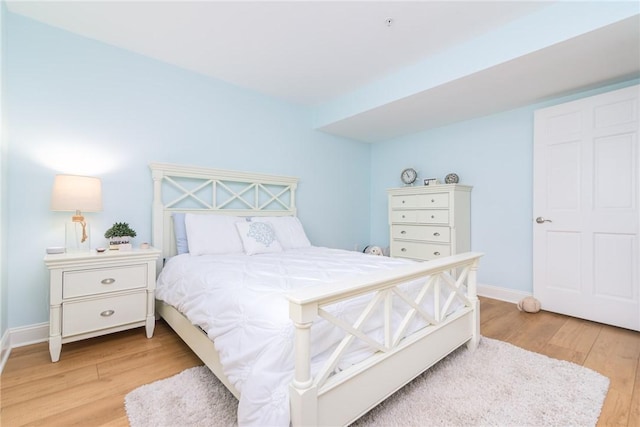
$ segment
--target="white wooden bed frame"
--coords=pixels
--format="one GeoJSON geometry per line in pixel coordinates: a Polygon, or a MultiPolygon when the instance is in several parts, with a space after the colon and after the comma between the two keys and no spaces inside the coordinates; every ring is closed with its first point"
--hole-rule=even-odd
{"type": "MultiPolygon", "coordinates": [[[[479,304],[476,294],[476,271],[481,253],[465,253],[365,276],[337,284],[330,284],[304,289],[290,294],[290,316],[295,326],[295,377],[290,387],[290,406],[292,426],[325,426],[348,425],[464,343],[473,350],[479,342],[479,304]],[[320,316],[345,331],[346,335],[326,364],[313,378],[310,373],[311,324],[320,316]],[[330,315],[323,307],[355,297],[369,293],[374,297],[352,326],[330,315]],[[337,374],[331,375],[342,353],[353,339],[362,339],[378,350],[371,357],[337,374]],[[366,336],[359,328],[380,305],[386,332],[383,342],[378,342],[366,336]],[[390,317],[392,298],[405,300],[407,312],[398,330],[391,330],[390,317]],[[424,284],[417,297],[409,298],[398,286],[404,282],[423,278],[424,284]],[[428,326],[404,338],[406,325],[416,316],[427,320],[428,326]],[[426,294],[434,295],[435,314],[429,314],[418,305],[426,294]],[[465,305],[450,315],[445,315],[455,298],[465,305]],[[453,290],[447,299],[440,294],[443,289],[453,290]]],[[[171,215],[175,212],[211,213],[244,216],[296,215],[295,196],[297,178],[219,170],[199,167],[154,163],[150,165],[153,179],[153,245],[162,250],[163,259],[177,254],[171,215]]],[[[239,393],[225,376],[213,343],[204,332],[171,306],[157,300],[156,311],[238,399],[239,393]]]]}

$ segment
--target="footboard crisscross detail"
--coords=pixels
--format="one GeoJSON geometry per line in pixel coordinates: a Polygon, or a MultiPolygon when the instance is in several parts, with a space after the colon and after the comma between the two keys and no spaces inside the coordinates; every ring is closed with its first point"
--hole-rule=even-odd
{"type": "Polygon", "coordinates": [[[326,363],[315,377],[313,381],[314,385],[321,386],[336,368],[349,347],[356,339],[360,339],[375,351],[384,352],[390,351],[397,347],[406,334],[407,330],[413,319],[419,316],[429,325],[436,325],[442,321],[456,299],[460,300],[465,306],[471,306],[471,301],[463,292],[470,266],[465,266],[455,281],[448,270],[430,276],[423,281],[416,296],[412,298],[400,284],[374,292],[372,298],[359,315],[354,323],[350,324],[344,320],[332,314],[328,304],[320,305],[318,309],[319,316],[345,332],[345,336],[333,352],[326,363]],[[380,342],[368,335],[362,330],[367,321],[372,318],[382,304],[383,309],[377,312],[382,315],[381,323],[384,329],[384,342],[380,342]],[[392,308],[394,296],[406,304],[407,308],[399,325],[393,331],[392,318],[392,308]],[[433,296],[433,314],[424,308],[423,303],[428,295],[433,296]],[[450,292],[442,306],[443,289],[448,289],[450,292]]]}
{"type": "MultiPolygon", "coordinates": [[[[404,384],[459,345],[466,343],[474,349],[479,339],[478,300],[476,294],[476,271],[481,253],[464,253],[427,262],[408,265],[388,272],[380,272],[344,283],[326,284],[320,287],[302,289],[290,294],[290,316],[295,326],[295,374],[290,389],[292,398],[302,409],[291,412],[294,425],[320,423],[316,417],[325,404],[332,408],[344,399],[355,384],[368,385],[365,392],[384,398],[385,390],[395,390],[391,384],[404,384]],[[311,376],[311,344],[312,325],[320,317],[345,333],[334,349],[327,362],[311,376]],[[351,366],[339,366],[355,339],[364,342],[373,351],[370,356],[351,366]],[[359,299],[360,310],[348,320],[332,305],[365,296],[369,300],[359,299]],[[369,336],[370,327],[379,331],[376,337],[369,336]],[[385,388],[378,388],[380,380],[385,383],[385,388]],[[454,306],[455,300],[460,302],[459,308],[454,306]]],[[[354,414],[361,410],[354,407],[346,410],[354,414]]]]}

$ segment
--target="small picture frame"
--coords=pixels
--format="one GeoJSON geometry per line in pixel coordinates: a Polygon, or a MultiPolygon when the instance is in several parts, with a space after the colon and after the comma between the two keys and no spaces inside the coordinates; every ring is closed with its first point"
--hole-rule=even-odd
{"type": "Polygon", "coordinates": [[[427,186],[431,186],[436,185],[439,183],[437,179],[438,178],[430,178],[428,179],[424,179],[424,185],[427,186]]]}

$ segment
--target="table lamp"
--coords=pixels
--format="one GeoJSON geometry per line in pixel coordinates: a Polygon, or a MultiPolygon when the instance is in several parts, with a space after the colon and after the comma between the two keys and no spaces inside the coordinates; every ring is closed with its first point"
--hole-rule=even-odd
{"type": "Polygon", "coordinates": [[[65,247],[67,252],[89,251],[91,249],[90,240],[90,228],[81,212],[97,212],[102,210],[101,179],[93,177],[72,175],[56,175],[53,187],[51,205],[51,210],[56,211],[71,211],[75,212],[71,219],[65,226],[66,237],[65,238],[65,247]]]}

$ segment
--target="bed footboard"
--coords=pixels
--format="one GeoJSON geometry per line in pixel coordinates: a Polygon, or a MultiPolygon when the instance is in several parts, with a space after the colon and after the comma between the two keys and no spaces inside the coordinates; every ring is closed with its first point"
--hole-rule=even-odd
{"type": "Polygon", "coordinates": [[[479,322],[479,304],[476,293],[476,272],[481,254],[469,252],[400,268],[339,284],[304,289],[289,295],[291,318],[295,325],[295,377],[290,387],[291,409],[291,421],[294,426],[334,425],[348,425],[464,343],[473,350],[480,339],[479,322]],[[320,316],[345,332],[345,336],[324,366],[312,378],[311,371],[311,324],[320,316]],[[366,294],[373,296],[354,324],[349,324],[331,315],[325,308],[340,301],[348,300],[366,294]],[[362,340],[376,351],[372,356],[336,374],[332,374],[348,346],[356,339],[362,340]],[[364,324],[374,313],[383,314],[384,338],[379,342],[366,335],[361,329],[364,324]],[[407,309],[399,325],[392,325],[391,312],[394,298],[402,300],[407,309]],[[420,281],[420,290],[416,296],[410,298],[399,285],[415,280],[420,281]],[[407,335],[408,327],[415,317],[423,319],[427,326],[407,335]],[[433,297],[433,312],[428,312],[420,305],[427,296],[433,297]],[[454,301],[462,302],[462,307],[450,313],[454,301]]]}

